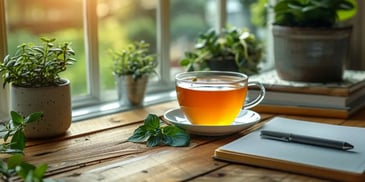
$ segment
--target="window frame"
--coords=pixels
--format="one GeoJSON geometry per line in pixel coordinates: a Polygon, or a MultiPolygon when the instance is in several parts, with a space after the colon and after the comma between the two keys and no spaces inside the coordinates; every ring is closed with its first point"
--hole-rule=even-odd
{"type": "MultiPolygon", "coordinates": [[[[85,113],[90,113],[95,110],[102,111],[101,107],[105,107],[105,100],[101,91],[98,42],[98,18],[96,13],[97,5],[97,0],[83,0],[84,24],[85,49],[87,80],[87,85],[88,95],[82,96],[76,96],[72,97],[73,110],[86,110],[85,113]]],[[[147,90],[147,95],[162,93],[165,97],[152,96],[155,98],[168,100],[176,96],[170,92],[174,90],[174,84],[171,79],[170,70],[170,38],[169,20],[170,0],[157,0],[157,11],[156,15],[157,21],[157,58],[160,62],[156,72],[160,73],[159,79],[157,82],[149,83],[147,90]]],[[[0,30],[0,43],[1,49],[0,56],[3,57],[7,54],[7,30],[5,12],[5,0],[1,0],[0,3],[0,19],[2,23],[0,30]]],[[[225,18],[226,11],[225,7],[226,0],[216,0],[218,4],[218,8],[217,11],[220,17],[217,21],[216,29],[219,31],[225,24],[225,18]]],[[[9,88],[0,90],[0,97],[2,101],[6,99],[6,102],[1,102],[0,107],[0,114],[4,115],[8,115],[9,99],[9,88]]],[[[113,105],[110,110],[124,110],[132,108],[130,107],[121,108],[114,105],[115,103],[110,104],[113,105]]],[[[147,101],[147,103],[155,103],[159,101],[151,101],[147,101]]]]}
{"type": "MultiPolygon", "coordinates": [[[[7,53],[7,43],[6,30],[5,5],[4,1],[1,1],[0,4],[0,58],[1,56],[0,62],[4,61],[2,59],[7,53]]],[[[6,119],[8,118],[9,108],[9,91],[8,87],[4,88],[2,87],[3,83],[1,76],[0,78],[0,122],[2,119],[6,119]]]]}

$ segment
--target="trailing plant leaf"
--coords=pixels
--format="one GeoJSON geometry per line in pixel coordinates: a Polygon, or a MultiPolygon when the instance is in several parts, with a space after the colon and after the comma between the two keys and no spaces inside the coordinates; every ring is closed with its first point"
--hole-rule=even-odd
{"type": "Polygon", "coordinates": [[[6,181],[10,181],[10,178],[15,176],[17,175],[23,179],[23,181],[28,182],[40,182],[44,181],[43,178],[48,166],[47,164],[42,164],[38,166],[35,166],[29,163],[24,162],[23,160],[23,156],[19,154],[15,154],[10,157],[6,160],[2,159],[0,161],[0,177],[6,181]]]}
{"type": "Polygon", "coordinates": [[[190,137],[188,133],[187,133],[183,130],[175,126],[168,126],[160,127],[160,120],[158,116],[153,114],[149,114],[144,121],[144,124],[136,129],[131,137],[128,138],[128,141],[133,142],[139,143],[146,142],[147,147],[153,147],[159,145],[167,145],[179,147],[177,146],[188,146],[190,143],[190,137]]]}
{"type": "Polygon", "coordinates": [[[26,117],[25,116],[24,123],[25,125],[32,122],[37,121],[41,118],[43,117],[43,113],[41,112],[35,112],[31,114],[26,117]]]}
{"type": "Polygon", "coordinates": [[[22,153],[25,146],[26,138],[24,133],[24,129],[26,125],[27,124],[38,120],[42,118],[44,113],[40,112],[35,112],[31,114],[24,118],[18,113],[14,111],[11,111],[10,116],[11,116],[11,120],[7,122],[2,124],[4,128],[0,131],[1,137],[2,137],[4,141],[1,145],[0,149],[0,153],[22,153]],[[11,139],[10,144],[8,141],[9,137],[11,137],[11,139]]]}
{"type": "Polygon", "coordinates": [[[19,130],[17,130],[14,134],[11,139],[10,148],[11,149],[17,149],[22,151],[25,147],[26,140],[25,139],[25,135],[23,131],[19,130]]]}
{"type": "Polygon", "coordinates": [[[22,116],[16,112],[12,111],[11,114],[12,121],[11,119],[11,121],[14,126],[24,125],[24,120],[22,116]]]}
{"type": "Polygon", "coordinates": [[[24,162],[22,154],[25,147],[26,142],[26,138],[24,133],[24,129],[27,124],[39,120],[44,115],[40,112],[36,112],[31,114],[24,118],[18,112],[11,111],[10,116],[11,116],[11,120],[3,124],[3,128],[0,132],[4,140],[0,146],[0,153],[15,154],[6,159],[0,159],[0,177],[6,181],[10,181],[10,178],[17,175],[22,178],[26,182],[42,182],[45,173],[48,167],[47,164],[44,164],[37,166],[24,162]],[[10,143],[6,141],[11,138],[10,143]]]}

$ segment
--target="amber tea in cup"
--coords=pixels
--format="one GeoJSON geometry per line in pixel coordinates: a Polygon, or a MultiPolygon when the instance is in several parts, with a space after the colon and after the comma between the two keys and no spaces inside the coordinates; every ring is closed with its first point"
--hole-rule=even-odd
{"type": "Polygon", "coordinates": [[[262,101],[265,91],[263,85],[257,82],[248,82],[248,77],[244,74],[236,72],[218,71],[195,71],[193,72],[186,72],[176,75],[176,86],[177,98],[181,109],[185,116],[192,124],[203,125],[230,125],[235,119],[243,108],[247,109],[255,106],[262,101]],[[260,88],[261,92],[255,99],[245,104],[245,102],[249,86],[256,86],[260,88]]]}

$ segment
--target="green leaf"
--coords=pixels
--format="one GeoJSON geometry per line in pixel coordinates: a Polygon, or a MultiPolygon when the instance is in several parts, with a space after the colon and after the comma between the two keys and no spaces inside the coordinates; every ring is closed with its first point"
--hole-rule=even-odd
{"type": "Polygon", "coordinates": [[[18,113],[14,111],[11,111],[11,115],[12,121],[14,125],[24,125],[24,120],[22,116],[18,113]]]}
{"type": "Polygon", "coordinates": [[[26,123],[24,124],[27,124],[38,120],[42,118],[43,116],[43,112],[36,112],[32,113],[28,116],[26,117],[24,122],[26,123]]]}
{"type": "Polygon", "coordinates": [[[358,6],[356,0],[350,0],[347,2],[342,2],[345,3],[341,6],[342,8],[336,13],[338,13],[339,21],[343,21],[351,18],[355,16],[357,12],[358,8],[358,6]],[[351,8],[352,7],[354,8],[351,8]]]}
{"type": "Polygon", "coordinates": [[[11,135],[11,131],[9,131],[5,133],[3,137],[4,141],[6,142],[10,135],[11,135]]]}
{"type": "Polygon", "coordinates": [[[151,136],[147,141],[147,146],[149,147],[153,147],[159,145],[162,139],[161,135],[156,135],[158,136],[151,136]]]}
{"type": "Polygon", "coordinates": [[[7,165],[8,169],[15,169],[16,167],[17,166],[21,164],[23,159],[23,156],[19,154],[14,154],[16,155],[12,155],[7,161],[7,165]]]}
{"type": "Polygon", "coordinates": [[[0,159],[0,177],[5,176],[10,176],[8,168],[8,164],[4,161],[2,160],[4,159],[0,159]]]}
{"type": "Polygon", "coordinates": [[[190,59],[185,58],[185,59],[180,60],[180,65],[183,66],[188,66],[190,63],[191,62],[190,59]]]}
{"type": "Polygon", "coordinates": [[[158,116],[150,113],[144,121],[144,125],[141,126],[136,129],[131,137],[128,138],[128,141],[133,142],[146,142],[147,147],[152,147],[160,145],[181,146],[188,146],[190,143],[190,137],[188,133],[187,133],[183,130],[175,126],[170,126],[160,127],[160,120],[158,116]]]}
{"type": "Polygon", "coordinates": [[[26,182],[41,182],[43,181],[43,177],[49,165],[43,164],[39,166],[35,166],[29,163],[24,162],[23,160],[23,156],[19,154],[15,154],[17,155],[12,155],[7,161],[7,163],[3,161],[1,161],[0,172],[8,177],[15,175],[15,173],[14,172],[26,182]]]}
{"type": "Polygon", "coordinates": [[[128,138],[128,141],[133,142],[142,142],[146,141],[146,140],[149,136],[148,137],[147,131],[144,125],[139,127],[134,131],[134,132],[132,136],[128,138]]]}
{"type": "Polygon", "coordinates": [[[17,130],[14,134],[11,140],[11,143],[10,148],[13,149],[17,149],[22,150],[26,147],[25,146],[26,141],[24,132],[21,130],[17,130]]]}
{"type": "Polygon", "coordinates": [[[20,165],[16,166],[16,171],[18,175],[24,179],[24,181],[32,181],[33,177],[33,172],[36,167],[33,165],[28,163],[22,162],[20,165]]]}
{"type": "Polygon", "coordinates": [[[39,182],[39,180],[36,180],[34,176],[33,177],[34,171],[32,170],[24,172],[22,170],[22,173],[18,173],[18,174],[20,177],[21,175],[24,180],[24,182],[39,182]],[[26,176],[23,176],[24,174],[26,176]]]}
{"type": "Polygon", "coordinates": [[[162,135],[162,137],[161,142],[166,145],[170,145],[174,142],[173,141],[172,137],[166,135],[162,135]]]}
{"type": "Polygon", "coordinates": [[[165,136],[169,137],[164,140],[164,141],[166,145],[175,146],[188,146],[190,143],[190,137],[188,133],[187,133],[183,130],[177,127],[173,126],[167,126],[162,128],[162,132],[165,136]]]}
{"type": "Polygon", "coordinates": [[[48,166],[47,164],[43,164],[38,166],[37,166],[35,170],[34,171],[34,176],[39,179],[42,179],[44,175],[47,170],[48,166]]]}
{"type": "Polygon", "coordinates": [[[144,125],[147,131],[148,130],[154,130],[160,127],[160,120],[158,116],[153,114],[149,114],[145,120],[144,121],[144,125]]]}

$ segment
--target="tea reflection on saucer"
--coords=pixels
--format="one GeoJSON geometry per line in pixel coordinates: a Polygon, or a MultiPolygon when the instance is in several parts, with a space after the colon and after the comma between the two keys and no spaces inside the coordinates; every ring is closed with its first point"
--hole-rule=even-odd
{"type": "Polygon", "coordinates": [[[243,130],[252,126],[258,122],[261,118],[259,114],[253,111],[249,110],[242,110],[231,125],[220,126],[198,125],[191,124],[186,118],[180,108],[168,110],[164,114],[164,120],[171,124],[175,125],[186,130],[188,132],[192,134],[202,135],[209,136],[219,136],[232,134],[243,130]]]}

